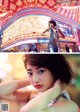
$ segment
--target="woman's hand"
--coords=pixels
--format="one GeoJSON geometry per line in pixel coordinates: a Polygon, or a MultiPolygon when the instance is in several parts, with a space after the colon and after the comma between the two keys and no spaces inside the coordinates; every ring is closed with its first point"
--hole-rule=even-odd
{"type": "Polygon", "coordinates": [[[44,32],[43,33],[42,31],[41,36],[44,36],[44,32]]]}

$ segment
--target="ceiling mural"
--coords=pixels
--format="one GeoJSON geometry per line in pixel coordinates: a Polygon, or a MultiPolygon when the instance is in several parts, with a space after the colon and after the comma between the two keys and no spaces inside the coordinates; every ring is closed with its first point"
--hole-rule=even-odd
{"type": "Polygon", "coordinates": [[[15,14],[22,9],[30,7],[39,7],[55,11],[57,13],[63,16],[65,16],[65,17],[77,22],[80,23],[80,0],[0,0],[0,26],[1,26],[11,18],[15,14]]]}
{"type": "Polygon", "coordinates": [[[45,16],[28,16],[23,18],[22,18],[16,21],[14,24],[10,25],[10,27],[9,27],[5,30],[3,34],[2,43],[6,43],[4,42],[8,41],[12,39],[12,41],[16,38],[22,37],[22,35],[24,39],[24,37],[28,37],[31,38],[29,37],[41,36],[41,34],[48,26],[48,22],[50,18],[45,16]],[[37,28],[37,32],[36,30],[37,28]]]}

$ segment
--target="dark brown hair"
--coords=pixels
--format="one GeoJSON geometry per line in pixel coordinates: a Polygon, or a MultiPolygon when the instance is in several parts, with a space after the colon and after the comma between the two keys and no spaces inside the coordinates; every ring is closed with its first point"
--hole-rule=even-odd
{"type": "Polygon", "coordinates": [[[60,79],[62,83],[64,83],[68,84],[70,81],[72,77],[73,73],[68,62],[65,57],[61,54],[27,54],[25,55],[24,56],[24,63],[26,70],[27,68],[27,63],[34,66],[42,67],[46,68],[51,72],[53,76],[55,81],[58,79],[60,79]]]}
{"type": "Polygon", "coordinates": [[[56,26],[56,22],[53,20],[51,20],[47,23],[51,23],[55,26],[56,26]]]}

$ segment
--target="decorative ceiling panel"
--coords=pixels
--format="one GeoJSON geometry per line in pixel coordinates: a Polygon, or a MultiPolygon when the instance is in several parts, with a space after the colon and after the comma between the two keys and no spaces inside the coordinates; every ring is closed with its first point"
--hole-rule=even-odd
{"type": "Polygon", "coordinates": [[[3,17],[6,18],[8,17],[6,15],[10,15],[10,17],[9,16],[8,19],[11,18],[15,13],[24,8],[31,7],[41,7],[49,9],[55,11],[57,13],[70,19],[80,23],[80,0],[0,0],[0,19],[4,24],[4,21],[3,17]]]}

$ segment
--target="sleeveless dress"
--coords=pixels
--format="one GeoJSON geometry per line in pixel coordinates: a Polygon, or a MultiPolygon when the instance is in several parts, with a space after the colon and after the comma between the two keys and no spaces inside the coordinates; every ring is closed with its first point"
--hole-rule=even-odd
{"type": "Polygon", "coordinates": [[[49,32],[50,34],[49,42],[48,47],[48,51],[51,52],[58,52],[58,47],[57,46],[59,37],[58,30],[50,28],[49,32]]]}

